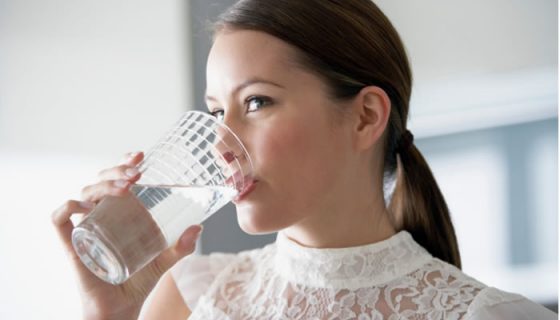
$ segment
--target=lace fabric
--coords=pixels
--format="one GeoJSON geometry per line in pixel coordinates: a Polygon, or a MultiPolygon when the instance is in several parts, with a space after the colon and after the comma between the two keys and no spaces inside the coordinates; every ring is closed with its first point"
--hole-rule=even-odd
{"type": "Polygon", "coordinates": [[[478,320],[479,310],[524,299],[523,297],[488,287],[463,273],[457,268],[431,256],[427,251],[415,242],[409,233],[401,231],[389,239],[373,244],[357,247],[337,249],[315,249],[299,246],[280,233],[276,242],[261,249],[243,252],[236,255],[215,254],[208,256],[190,256],[180,262],[171,270],[179,288],[192,313],[190,319],[372,319],[380,320],[415,319],[463,319],[478,320]]]}

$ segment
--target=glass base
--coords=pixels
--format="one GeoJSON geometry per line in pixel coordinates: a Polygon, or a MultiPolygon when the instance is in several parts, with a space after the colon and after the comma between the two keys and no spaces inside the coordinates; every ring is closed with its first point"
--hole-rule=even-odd
{"type": "Polygon", "coordinates": [[[76,227],[73,231],[72,236],[72,242],[75,250],[81,260],[86,267],[99,278],[109,283],[117,285],[125,281],[128,277],[128,273],[125,267],[110,248],[95,231],[80,227],[76,227]]]}

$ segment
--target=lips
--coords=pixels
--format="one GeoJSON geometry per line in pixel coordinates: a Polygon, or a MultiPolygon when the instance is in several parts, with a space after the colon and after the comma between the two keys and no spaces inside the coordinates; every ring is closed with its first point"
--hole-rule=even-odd
{"type": "MultiPolygon", "coordinates": [[[[239,191],[239,194],[233,199],[234,203],[239,202],[255,189],[257,180],[248,175],[244,175],[242,171],[237,171],[231,176],[226,179],[226,184],[232,186],[239,191]]],[[[223,158],[228,164],[234,161],[239,158],[233,152],[227,151],[222,154],[223,158]]]]}
{"type": "Polygon", "coordinates": [[[235,189],[240,190],[248,181],[253,180],[248,175],[244,177],[242,172],[239,171],[234,174],[228,177],[225,182],[226,184],[234,187],[235,189]]]}
{"type": "Polygon", "coordinates": [[[250,179],[246,181],[244,188],[240,192],[233,200],[233,202],[237,204],[237,203],[241,201],[249,195],[256,187],[256,185],[258,181],[253,179],[250,179]]]}

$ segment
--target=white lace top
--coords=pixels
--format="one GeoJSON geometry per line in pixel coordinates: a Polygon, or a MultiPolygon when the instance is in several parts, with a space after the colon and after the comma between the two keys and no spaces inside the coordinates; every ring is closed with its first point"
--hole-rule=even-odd
{"type": "Polygon", "coordinates": [[[471,320],[494,319],[557,319],[557,315],[520,295],[508,293],[489,287],[469,277],[453,266],[431,256],[426,250],[416,243],[408,232],[402,231],[386,240],[365,246],[337,249],[315,249],[303,247],[290,240],[280,232],[275,243],[260,249],[233,254],[214,254],[203,256],[188,256],[176,264],[171,271],[181,293],[192,314],[189,319],[370,319],[380,320],[415,319],[467,319],[471,320]]]}

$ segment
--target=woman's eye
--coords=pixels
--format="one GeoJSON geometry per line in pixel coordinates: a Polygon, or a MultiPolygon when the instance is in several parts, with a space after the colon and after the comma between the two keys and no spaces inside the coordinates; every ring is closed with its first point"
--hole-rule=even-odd
{"type": "Polygon", "coordinates": [[[224,110],[216,109],[218,110],[210,111],[209,114],[214,117],[219,121],[223,121],[224,119],[224,110]]]}
{"type": "Polygon", "coordinates": [[[258,109],[268,105],[272,102],[269,98],[258,96],[252,96],[246,99],[247,111],[248,112],[253,112],[258,110],[258,109]]]}

